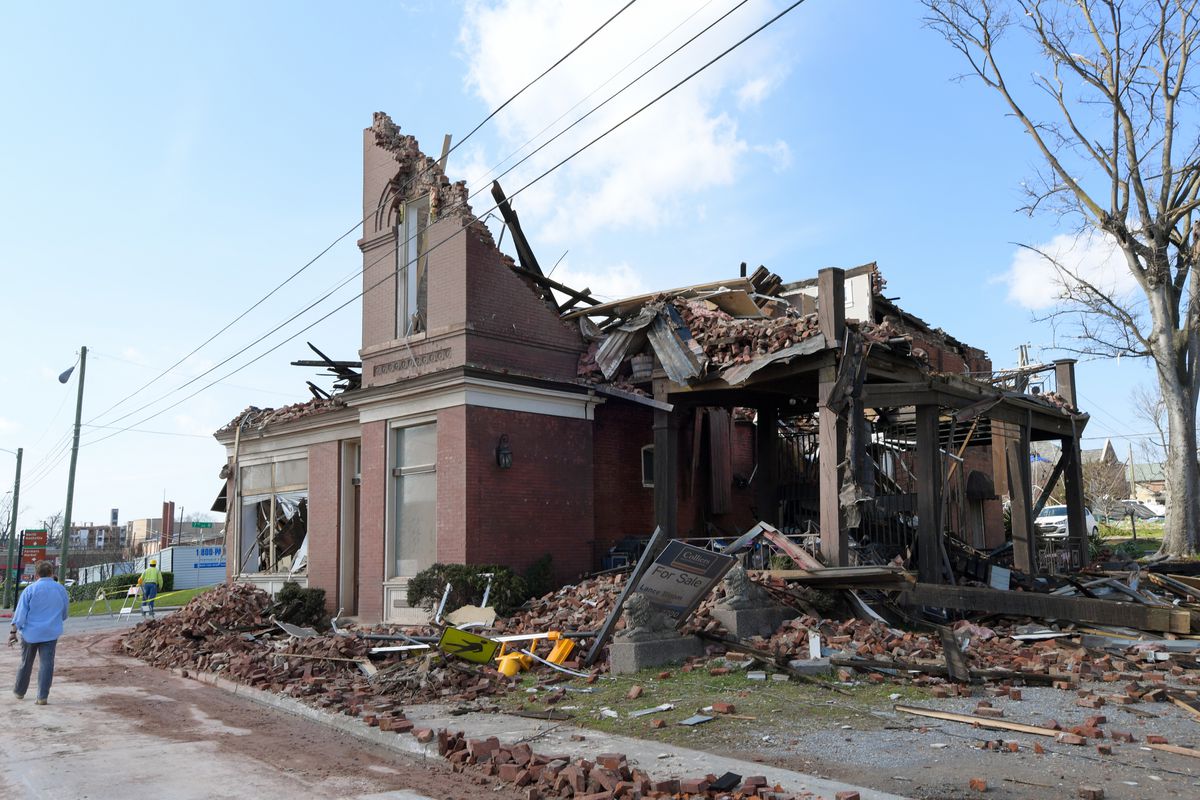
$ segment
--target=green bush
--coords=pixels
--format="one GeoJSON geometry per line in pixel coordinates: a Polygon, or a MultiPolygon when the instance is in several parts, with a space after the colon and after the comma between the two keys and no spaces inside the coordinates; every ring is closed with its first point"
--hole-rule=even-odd
{"type": "Polygon", "coordinates": [[[545,554],[526,569],[523,575],[527,597],[542,597],[557,588],[553,577],[552,558],[550,554],[545,554]]]}
{"type": "Polygon", "coordinates": [[[449,612],[465,605],[480,605],[488,580],[483,573],[493,573],[493,580],[488,602],[502,615],[508,615],[530,597],[525,579],[517,575],[508,567],[493,565],[442,564],[438,563],[414,576],[408,583],[407,599],[410,606],[434,610],[439,603],[446,584],[450,583],[452,588],[444,611],[449,612]]]}
{"type": "Polygon", "coordinates": [[[303,588],[294,582],[285,582],[277,594],[272,612],[277,619],[296,625],[324,625],[326,621],[325,604],[325,590],[317,588],[303,588]]]}

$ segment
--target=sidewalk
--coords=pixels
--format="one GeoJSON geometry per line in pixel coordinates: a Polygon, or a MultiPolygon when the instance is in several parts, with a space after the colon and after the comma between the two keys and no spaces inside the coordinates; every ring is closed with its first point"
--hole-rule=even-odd
{"type": "MultiPolygon", "coordinates": [[[[423,765],[416,759],[331,732],[327,727],[264,709],[253,703],[112,653],[117,637],[107,633],[63,637],[58,645],[55,678],[48,706],[34,706],[32,692],[22,701],[10,694],[19,649],[0,647],[0,711],[8,722],[0,731],[0,797],[57,800],[127,800],[144,796],[177,800],[241,800],[245,798],[287,798],[291,800],[439,800],[468,797],[479,789],[470,776],[455,774],[439,763],[423,765]]],[[[496,800],[519,800],[515,791],[488,792],[496,800]]]]}
{"type": "MultiPolygon", "coordinates": [[[[594,758],[598,753],[621,753],[626,755],[629,763],[651,774],[655,780],[696,778],[711,773],[718,775],[732,771],[742,776],[763,775],[771,785],[777,784],[790,793],[810,792],[831,800],[840,792],[858,792],[862,800],[905,800],[900,796],[830,780],[807,774],[676,746],[605,733],[557,723],[499,714],[474,713],[451,715],[447,707],[436,705],[406,705],[404,715],[419,728],[444,729],[452,732],[465,731],[470,738],[498,737],[502,745],[526,741],[537,752],[594,758]]],[[[363,740],[379,744],[399,751],[436,759],[438,755],[436,741],[422,745],[412,735],[381,731],[355,718],[314,708],[292,698],[241,685],[210,674],[190,673],[190,677],[265,706],[302,717],[363,740]]]]}

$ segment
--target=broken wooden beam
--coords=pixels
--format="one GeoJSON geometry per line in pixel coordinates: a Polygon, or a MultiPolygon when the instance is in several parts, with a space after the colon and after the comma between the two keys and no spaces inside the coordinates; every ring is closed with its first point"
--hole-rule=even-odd
{"type": "MultiPolygon", "coordinates": [[[[869,671],[881,671],[888,670],[904,672],[916,672],[939,677],[950,677],[950,670],[946,665],[910,661],[854,658],[843,658],[834,656],[830,660],[831,665],[869,671]]],[[[1051,673],[1039,673],[999,668],[992,669],[969,669],[970,680],[995,681],[1022,681],[1028,684],[1051,685],[1056,682],[1070,680],[1071,676],[1051,673]]]]}
{"type": "Polygon", "coordinates": [[[892,707],[898,712],[925,717],[963,723],[991,729],[1002,730],[1052,737],[1056,737],[1061,731],[1043,727],[1013,722],[987,717],[949,712],[897,704],[892,707]]]}
{"type": "Polygon", "coordinates": [[[1116,626],[1140,630],[1190,633],[1191,617],[1189,611],[1163,606],[1153,606],[1109,600],[1066,597],[1028,592],[998,590],[980,587],[946,586],[916,582],[901,589],[898,598],[902,604],[1033,617],[1040,619],[1056,619],[1084,623],[1116,626]]]}

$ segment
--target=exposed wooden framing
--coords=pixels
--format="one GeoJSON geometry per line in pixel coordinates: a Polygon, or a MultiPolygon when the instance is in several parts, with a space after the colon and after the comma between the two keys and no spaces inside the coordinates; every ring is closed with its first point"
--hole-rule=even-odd
{"type": "MultiPolygon", "coordinates": [[[[819,369],[818,409],[819,489],[821,549],[825,561],[832,566],[844,566],[848,564],[849,554],[847,531],[843,525],[839,499],[844,466],[841,462],[847,435],[845,419],[829,404],[834,397],[839,371],[836,363],[819,369]]],[[[844,339],[845,327],[845,300],[844,269],[828,268],[818,272],[818,320],[820,331],[830,345],[840,348],[844,339]]]]}
{"type": "Polygon", "coordinates": [[[678,466],[679,422],[677,413],[656,409],[654,413],[653,429],[654,433],[654,507],[656,524],[668,538],[675,538],[677,531],[678,502],[676,494],[678,483],[678,466]]]}
{"type": "Polygon", "coordinates": [[[1035,617],[1039,619],[1052,619],[1161,632],[1186,633],[1190,632],[1190,612],[1166,606],[1155,606],[1119,601],[1060,596],[1031,592],[998,590],[984,587],[944,586],[921,582],[902,588],[898,596],[901,602],[910,605],[1035,617]]]}
{"type": "Polygon", "coordinates": [[[930,583],[941,583],[943,578],[941,556],[941,499],[943,479],[938,437],[939,408],[934,405],[918,405],[916,411],[916,447],[915,470],[917,490],[918,536],[918,573],[922,581],[930,583]]]}
{"type": "Polygon", "coordinates": [[[837,377],[837,367],[824,367],[819,371],[820,381],[818,396],[818,452],[821,553],[830,566],[845,566],[849,563],[848,534],[842,523],[840,504],[840,494],[844,467],[840,460],[848,436],[844,418],[826,404],[834,389],[837,377]]]}
{"type": "Polygon", "coordinates": [[[1053,489],[1063,472],[1067,459],[1065,446],[1054,466],[1051,473],[1043,487],[1032,509],[1032,514],[1035,519],[1040,514],[1047,502],[1053,489]]]}
{"type": "MultiPolygon", "coordinates": [[[[493,181],[491,192],[503,219],[512,234],[513,242],[521,266],[526,272],[541,276],[545,276],[522,230],[517,214],[509,202],[498,181],[493,181]]],[[[547,291],[546,295],[548,300],[557,312],[558,307],[551,291],[547,291]]]]}
{"type": "Polygon", "coordinates": [[[1030,493],[1029,428],[1025,425],[1019,425],[1017,437],[1006,440],[1006,467],[1009,489],[1014,566],[1027,574],[1035,574],[1037,570],[1036,538],[1030,493]]]}
{"type": "Polygon", "coordinates": [[[451,148],[452,134],[447,133],[444,136],[441,152],[438,162],[439,168],[444,175],[446,170],[449,152],[451,148]]]}
{"type": "Polygon", "coordinates": [[[576,290],[550,278],[520,266],[512,266],[513,271],[525,276],[544,288],[554,289],[566,295],[572,299],[572,303],[583,302],[592,305],[596,305],[600,302],[590,295],[590,289],[576,290]]]}
{"type": "Polygon", "coordinates": [[[757,510],[757,518],[771,525],[778,525],[778,444],[779,440],[778,423],[778,411],[774,406],[768,405],[757,408],[756,445],[757,462],[754,477],[754,493],[757,510]]]}
{"type": "Polygon", "coordinates": [[[1069,548],[1075,553],[1078,566],[1083,567],[1089,563],[1090,551],[1086,526],[1085,501],[1083,484],[1082,459],[1079,447],[1079,439],[1077,435],[1062,438],[1062,453],[1059,461],[1063,464],[1064,484],[1066,498],[1069,548]]]}

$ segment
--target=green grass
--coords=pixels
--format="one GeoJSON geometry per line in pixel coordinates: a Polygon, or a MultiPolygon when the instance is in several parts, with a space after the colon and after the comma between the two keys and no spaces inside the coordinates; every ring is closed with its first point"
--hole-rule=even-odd
{"type": "MultiPolygon", "coordinates": [[[[199,587],[191,589],[182,590],[159,594],[155,600],[157,607],[174,606],[180,606],[184,605],[196,596],[206,591],[212,587],[199,587]]],[[[92,599],[70,603],[70,616],[87,616],[89,608],[92,607],[92,599]]],[[[110,596],[109,603],[114,613],[118,612],[126,597],[122,592],[115,596],[110,596]]],[[[95,604],[93,615],[102,615],[108,613],[105,603],[102,601],[95,604]]],[[[135,606],[134,613],[138,613],[140,606],[135,606]]]]}
{"type": "Polygon", "coordinates": [[[524,675],[520,689],[496,699],[502,709],[534,711],[557,710],[572,715],[572,724],[597,730],[690,747],[728,749],[740,742],[751,743],[767,732],[776,735],[848,725],[858,730],[881,728],[884,722],[870,711],[889,707],[892,702],[921,701],[929,696],[924,690],[908,685],[862,683],[837,694],[824,680],[821,684],[748,680],[745,670],[735,670],[728,675],[713,676],[703,667],[686,673],[674,666],[669,678],[659,679],[660,669],[650,669],[632,675],[604,676],[590,686],[581,678],[541,688],[536,694],[524,691],[537,683],[537,676],[524,675]],[[718,700],[734,704],[736,717],[700,711],[718,700]],[[690,727],[676,724],[698,712],[715,718],[710,722],[690,727]],[[541,699],[559,686],[568,687],[566,695],[554,705],[545,704],[541,699]],[[668,702],[675,708],[638,717],[628,717],[629,712],[650,708],[668,702]],[[633,701],[626,696],[634,685],[642,686],[643,694],[633,701]],[[606,707],[620,715],[616,718],[600,713],[606,707]],[[651,724],[658,718],[667,724],[659,729],[651,724]]]}

